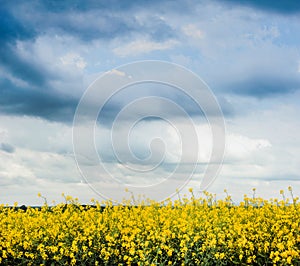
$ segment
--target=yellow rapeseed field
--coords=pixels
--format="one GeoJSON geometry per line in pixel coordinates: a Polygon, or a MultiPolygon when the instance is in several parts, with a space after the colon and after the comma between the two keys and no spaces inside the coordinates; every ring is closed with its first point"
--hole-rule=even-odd
{"type": "Polygon", "coordinates": [[[175,202],[169,201],[161,203],[146,201],[135,204],[126,203],[118,205],[106,202],[106,207],[102,208],[102,203],[92,201],[92,206],[81,206],[76,199],[66,196],[67,204],[61,204],[51,207],[44,205],[41,209],[29,208],[27,210],[1,205],[0,210],[0,265],[7,265],[300,265],[300,236],[299,232],[300,212],[300,205],[297,198],[286,199],[283,192],[281,200],[264,200],[260,198],[245,196],[244,201],[234,205],[229,195],[224,200],[216,200],[214,195],[207,193],[201,198],[195,198],[191,189],[191,198],[181,198],[175,202]]]}

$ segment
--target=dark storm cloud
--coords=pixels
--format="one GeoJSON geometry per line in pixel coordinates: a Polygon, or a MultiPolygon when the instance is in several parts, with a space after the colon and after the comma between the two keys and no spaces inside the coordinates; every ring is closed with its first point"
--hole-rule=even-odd
{"type": "Polygon", "coordinates": [[[240,82],[231,84],[231,88],[227,88],[228,90],[233,92],[237,94],[252,96],[258,98],[262,98],[275,96],[281,94],[285,94],[293,92],[296,90],[300,89],[300,77],[289,78],[285,77],[265,76],[253,76],[255,77],[250,77],[240,82]]]}
{"type": "Polygon", "coordinates": [[[119,38],[131,39],[134,34],[144,35],[157,41],[161,41],[175,36],[174,30],[161,18],[149,12],[146,20],[140,20],[135,17],[136,10],[155,4],[155,2],[145,1],[137,5],[131,1],[28,1],[24,2],[6,1],[0,7],[0,67],[14,79],[25,81],[28,86],[24,88],[20,88],[0,74],[0,83],[1,103],[0,112],[16,114],[23,114],[42,117],[47,119],[64,120],[71,117],[77,103],[75,99],[66,99],[59,95],[54,93],[55,89],[52,84],[56,81],[68,83],[68,77],[61,77],[51,72],[48,66],[43,63],[39,58],[28,59],[21,55],[17,45],[19,41],[33,42],[40,36],[46,35],[55,36],[71,36],[85,44],[93,40],[109,41],[119,38]]]}
{"type": "MultiPolygon", "coordinates": [[[[179,107],[175,109],[182,109],[191,119],[198,118],[200,122],[204,119],[205,115],[210,116],[216,115],[216,111],[214,107],[206,106],[206,112],[204,115],[203,106],[201,106],[193,99],[189,95],[178,89],[170,86],[148,83],[150,84],[142,84],[130,86],[121,90],[108,100],[99,114],[98,118],[98,122],[104,126],[111,127],[116,118],[129,103],[133,103],[141,99],[154,96],[158,99],[150,104],[146,104],[143,106],[143,110],[137,110],[126,113],[126,119],[132,119],[132,115],[134,118],[137,111],[141,116],[145,115],[147,121],[156,120],[161,120],[161,118],[151,116],[152,110],[159,108],[162,115],[167,114],[171,116],[177,117],[179,113],[175,110],[159,102],[160,100],[165,101],[171,101],[179,107]],[[157,103],[157,105],[153,105],[153,103],[157,103]]],[[[221,109],[224,115],[229,117],[234,115],[235,111],[233,108],[224,97],[219,97],[218,100],[221,109]]]]}
{"type": "MultiPolygon", "coordinates": [[[[115,0],[109,1],[88,1],[70,0],[68,1],[5,1],[0,7],[0,67],[13,78],[9,81],[0,74],[0,112],[8,114],[22,114],[42,117],[47,119],[64,121],[71,120],[76,106],[79,100],[74,98],[67,98],[56,92],[63,90],[55,88],[50,84],[70,84],[69,77],[62,77],[51,72],[48,65],[43,64],[39,57],[32,60],[25,58],[19,53],[17,46],[18,41],[34,42],[40,36],[71,36],[85,46],[95,40],[99,40],[105,43],[115,40],[127,42],[142,36],[157,42],[179,38],[180,29],[174,29],[163,17],[164,12],[175,17],[181,15],[195,16],[196,9],[194,1],[149,1],[120,1],[115,0]],[[26,88],[22,88],[14,83],[13,79],[17,79],[26,82],[26,88]]],[[[257,97],[265,97],[281,93],[286,93],[299,88],[300,80],[293,73],[292,79],[286,75],[281,77],[259,77],[248,78],[236,83],[231,82],[230,86],[219,90],[224,92],[225,89],[232,93],[249,95],[257,97]]],[[[240,4],[282,13],[294,13],[300,11],[300,4],[288,2],[281,3],[270,1],[248,1],[218,0],[221,2],[236,5],[240,4]]],[[[176,93],[173,101],[184,104],[189,114],[194,115],[200,112],[188,101],[184,102],[181,97],[176,98],[176,93]]],[[[113,105],[104,110],[108,118],[112,116],[119,110],[121,105],[113,105]]],[[[228,103],[224,100],[221,104],[225,114],[229,115],[234,112],[228,103]]]]}
{"type": "Polygon", "coordinates": [[[83,42],[88,42],[94,40],[110,41],[116,38],[128,38],[133,36],[136,34],[146,35],[155,40],[164,40],[175,36],[174,30],[162,20],[155,16],[150,16],[147,22],[139,22],[134,16],[130,16],[126,13],[104,13],[103,10],[93,10],[86,13],[66,13],[64,16],[56,14],[48,14],[49,21],[40,23],[45,23],[44,27],[48,29],[51,32],[73,36],[83,42]]]}
{"type": "MultiPolygon", "coordinates": [[[[90,41],[96,39],[105,39],[110,40],[122,36],[126,36],[136,33],[142,33],[157,39],[165,38],[176,35],[174,30],[161,18],[154,14],[149,13],[146,21],[139,21],[135,16],[138,12],[140,8],[144,9],[150,6],[155,8],[155,2],[149,1],[141,1],[138,5],[132,1],[53,1],[28,1],[17,5],[9,4],[4,8],[3,12],[8,14],[12,19],[13,24],[20,25],[21,32],[28,28],[34,38],[33,32],[40,34],[50,33],[57,34],[57,33],[71,35],[83,41],[90,41]],[[27,14],[35,14],[31,17],[27,14]]],[[[19,35],[19,31],[13,36],[16,37],[19,35]]]]}
{"type": "Polygon", "coordinates": [[[53,93],[50,91],[30,90],[23,88],[18,87],[6,79],[0,81],[0,113],[19,115],[25,115],[42,117],[50,120],[67,121],[71,121],[73,117],[77,104],[77,100],[70,97],[68,99],[64,96],[53,93]]]}
{"type": "Polygon", "coordinates": [[[42,89],[47,84],[47,80],[51,77],[44,66],[37,64],[32,61],[23,58],[17,54],[14,48],[11,45],[5,44],[0,48],[0,65],[8,72],[14,74],[12,75],[27,82],[33,86],[38,86],[42,89]]]}
{"type": "Polygon", "coordinates": [[[300,1],[294,0],[283,1],[265,0],[243,0],[239,1],[233,0],[220,0],[218,1],[223,2],[232,5],[239,5],[251,7],[257,9],[263,10],[269,12],[273,12],[281,14],[295,14],[300,13],[300,1]]]}
{"type": "MultiPolygon", "coordinates": [[[[195,4],[193,1],[179,0],[178,1],[168,0],[160,1],[162,0],[151,0],[153,1],[145,0],[134,1],[128,0],[112,0],[108,1],[90,0],[85,1],[79,0],[68,0],[64,1],[41,1],[37,3],[46,10],[50,10],[51,12],[64,13],[68,11],[85,12],[93,10],[102,10],[106,12],[118,12],[122,11],[130,12],[141,9],[145,10],[150,9],[156,11],[165,11],[177,13],[189,13],[194,10],[195,4]]],[[[128,13],[128,15],[132,15],[132,13],[128,13]]]]}
{"type": "Polygon", "coordinates": [[[10,72],[15,76],[22,79],[39,86],[44,86],[46,79],[45,74],[40,66],[34,65],[30,62],[26,61],[17,54],[15,45],[17,40],[26,40],[34,38],[36,35],[35,29],[30,27],[22,23],[19,19],[19,17],[15,17],[8,9],[5,9],[5,5],[0,8],[0,39],[1,43],[0,50],[0,64],[6,71],[10,72]]]}
{"type": "Polygon", "coordinates": [[[4,151],[8,153],[14,153],[15,151],[14,145],[13,147],[11,144],[5,143],[0,143],[0,150],[4,151]]]}
{"type": "MultiPolygon", "coordinates": [[[[113,0],[108,1],[90,0],[86,1],[78,0],[67,0],[65,1],[41,1],[39,4],[43,6],[46,10],[51,10],[51,11],[60,13],[61,12],[65,12],[70,10],[79,11],[88,11],[96,9],[99,9],[111,11],[115,11],[127,9],[130,9],[136,6],[137,2],[124,0],[125,1],[113,0]]],[[[158,0],[150,1],[144,0],[141,1],[139,1],[139,5],[148,6],[152,3],[156,2],[160,2],[158,0]]]]}
{"type": "Polygon", "coordinates": [[[4,6],[0,7],[0,39],[2,43],[14,42],[17,39],[21,40],[33,38],[35,35],[35,31],[34,33],[33,29],[26,28],[26,26],[17,18],[12,15],[9,10],[5,9],[5,6],[3,7],[4,6]]]}

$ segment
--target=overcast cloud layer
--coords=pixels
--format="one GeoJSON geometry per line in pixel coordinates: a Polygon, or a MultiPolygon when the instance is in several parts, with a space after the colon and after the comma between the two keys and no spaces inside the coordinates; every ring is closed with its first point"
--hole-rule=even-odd
{"type": "MultiPolygon", "coordinates": [[[[87,185],[77,169],[72,146],[72,123],[77,104],[90,83],[101,74],[123,64],[140,60],[163,60],[179,64],[193,71],[207,83],[215,94],[224,113],[227,131],[226,153],[223,167],[217,179],[209,189],[222,197],[223,189],[227,188],[234,198],[239,199],[246,193],[251,193],[252,187],[257,187],[257,194],[266,197],[278,196],[278,191],[292,184],[296,194],[300,195],[300,119],[300,4],[296,1],[285,2],[263,1],[234,1],[230,0],[198,1],[185,1],[121,1],[66,1],[62,2],[46,1],[6,1],[1,4],[0,13],[0,203],[42,204],[36,195],[39,191],[50,200],[61,200],[60,194],[64,192],[79,197],[83,203],[97,196],[87,185]]],[[[125,174],[123,168],[113,160],[109,143],[110,136],[107,130],[118,112],[127,102],[146,95],[166,97],[185,108],[191,117],[197,117],[196,131],[199,137],[199,165],[188,187],[199,189],[204,165],[209,160],[211,145],[210,132],[201,114],[191,101],[172,88],[164,89],[148,84],[145,88],[117,95],[103,110],[101,122],[98,126],[97,144],[110,170],[123,181],[134,184],[136,177],[125,174]]],[[[149,143],[153,137],[165,138],[169,148],[166,152],[166,163],[152,176],[139,182],[158,180],[173,169],[180,156],[180,143],[174,129],[163,121],[148,119],[135,128],[131,142],[135,155],[143,157],[149,155],[149,143]]],[[[175,121],[184,125],[184,121],[174,113],[175,121]]]]}

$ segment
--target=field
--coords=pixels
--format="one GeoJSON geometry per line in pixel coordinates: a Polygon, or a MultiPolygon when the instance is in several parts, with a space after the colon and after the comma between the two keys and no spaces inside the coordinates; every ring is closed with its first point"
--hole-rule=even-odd
{"type": "Polygon", "coordinates": [[[176,201],[168,201],[161,203],[140,200],[138,205],[128,201],[121,205],[114,205],[108,201],[103,209],[103,203],[92,201],[91,206],[81,206],[77,200],[67,196],[66,202],[50,207],[45,204],[41,209],[29,208],[25,210],[1,205],[0,210],[0,265],[160,265],[300,265],[300,203],[293,196],[291,188],[289,188],[290,201],[281,190],[281,199],[265,200],[254,196],[249,197],[245,196],[244,201],[234,205],[229,195],[224,200],[216,200],[215,196],[207,193],[201,198],[194,198],[192,189],[190,198],[180,198],[176,201]]]}

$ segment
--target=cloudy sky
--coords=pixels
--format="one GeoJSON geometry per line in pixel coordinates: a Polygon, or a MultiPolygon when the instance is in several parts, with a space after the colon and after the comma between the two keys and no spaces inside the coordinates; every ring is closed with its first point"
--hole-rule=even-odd
{"type": "MultiPolygon", "coordinates": [[[[143,60],[160,60],[178,64],[192,71],[204,80],[216,97],[223,111],[226,127],[226,148],[221,171],[208,190],[223,198],[225,187],[235,200],[239,200],[246,194],[252,194],[252,188],[256,186],[258,195],[268,198],[280,196],[278,191],[292,185],[295,194],[300,194],[300,10],[300,5],[297,1],[281,2],[267,1],[239,1],[228,0],[190,1],[34,1],[2,1],[0,11],[0,203],[12,203],[39,205],[43,203],[36,193],[40,192],[50,201],[62,201],[61,192],[77,197],[83,202],[88,202],[92,197],[101,200],[101,196],[93,191],[78,169],[73,150],[72,135],[73,120],[77,105],[89,85],[99,76],[121,65],[143,60]]],[[[173,117],[170,123],[162,119],[144,119],[133,125],[127,139],[119,139],[120,145],[128,142],[131,150],[141,163],[134,162],[145,173],[132,173],[115,157],[110,143],[112,124],[118,118],[117,113],[140,97],[162,97],[182,106],[195,121],[194,125],[198,136],[199,162],[195,172],[187,186],[199,190],[204,171],[211,154],[211,132],[206,121],[190,100],[168,86],[148,83],[134,86],[121,92],[108,102],[98,120],[95,141],[101,159],[111,173],[100,172],[97,188],[102,192],[110,188],[109,173],[121,182],[129,185],[158,183],[171,174],[180,160],[181,150],[180,128],[188,128],[186,120],[159,102],[145,104],[128,111],[127,116],[152,109],[161,110],[162,117],[173,117]],[[150,168],[158,163],[163,153],[164,162],[154,169],[150,168]]],[[[126,115],[118,121],[117,133],[121,136],[127,136],[123,131],[128,127],[126,115]]],[[[186,178],[190,162],[187,157],[175,181],[186,178]]],[[[118,155],[126,158],[126,147],[119,148],[118,155]]],[[[103,94],[104,87],[99,90],[99,100],[103,94]]],[[[85,165],[95,164],[91,158],[85,165]]],[[[115,76],[123,74],[115,70],[115,76]]]]}

